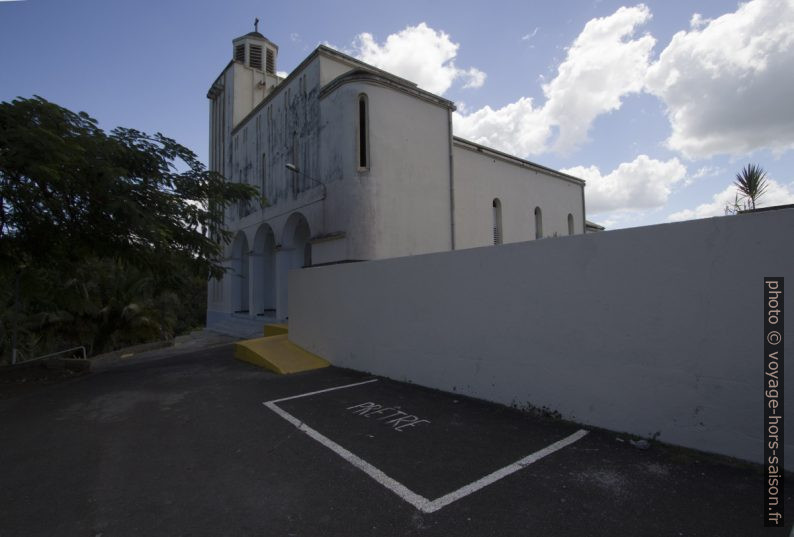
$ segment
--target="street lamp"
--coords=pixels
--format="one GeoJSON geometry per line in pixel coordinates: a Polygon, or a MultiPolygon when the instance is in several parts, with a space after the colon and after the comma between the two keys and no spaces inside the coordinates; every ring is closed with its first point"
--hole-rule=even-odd
{"type": "Polygon", "coordinates": [[[286,169],[294,173],[302,175],[311,181],[323,187],[323,199],[325,199],[327,194],[326,186],[323,182],[319,181],[299,170],[295,164],[289,163],[285,164],[286,169]]]}

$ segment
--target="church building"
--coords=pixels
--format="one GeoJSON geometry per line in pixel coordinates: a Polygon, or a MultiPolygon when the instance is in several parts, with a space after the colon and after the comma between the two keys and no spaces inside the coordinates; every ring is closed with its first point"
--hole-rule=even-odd
{"type": "Polygon", "coordinates": [[[452,129],[453,102],[419,88],[416,84],[322,45],[316,48],[285,79],[277,75],[278,46],[256,31],[232,40],[232,59],[209,88],[210,112],[209,167],[232,181],[258,186],[268,203],[240,204],[225,211],[225,224],[236,236],[226,248],[227,272],[223,279],[209,281],[207,325],[262,326],[263,322],[288,319],[288,273],[292,270],[338,263],[366,261],[585,233],[584,181],[580,179],[455,136],[452,129]]]}

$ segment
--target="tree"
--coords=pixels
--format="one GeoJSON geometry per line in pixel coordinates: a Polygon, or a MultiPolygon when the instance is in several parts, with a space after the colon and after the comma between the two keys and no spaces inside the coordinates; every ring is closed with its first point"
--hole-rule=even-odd
{"type": "Polygon", "coordinates": [[[747,208],[755,210],[757,202],[767,189],[768,185],[766,178],[766,173],[760,166],[753,164],[747,164],[736,176],[735,184],[739,193],[739,196],[745,200],[747,208]]]}
{"type": "Polygon", "coordinates": [[[223,214],[229,205],[259,197],[255,187],[228,182],[219,174],[206,170],[193,152],[160,133],[151,136],[133,129],[117,128],[108,134],[98,127],[97,122],[84,112],[75,113],[39,97],[0,103],[0,289],[11,290],[19,275],[22,299],[22,318],[13,311],[13,292],[0,293],[0,354],[8,349],[9,323],[23,325],[40,340],[50,338],[63,345],[69,338],[84,343],[87,337],[97,352],[106,349],[113,333],[128,328],[167,324],[169,296],[195,285],[195,278],[221,277],[224,271],[220,258],[232,235],[223,227],[223,214]],[[43,326],[55,331],[43,334],[43,326]]]}

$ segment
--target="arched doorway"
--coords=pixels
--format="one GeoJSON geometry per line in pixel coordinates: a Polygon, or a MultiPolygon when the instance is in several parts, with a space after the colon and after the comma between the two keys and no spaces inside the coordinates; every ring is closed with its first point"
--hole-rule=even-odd
{"type": "Polygon", "coordinates": [[[307,219],[300,213],[294,213],[288,218],[283,232],[282,251],[286,258],[283,275],[279,279],[279,316],[288,318],[288,272],[293,269],[311,266],[311,245],[309,241],[311,235],[307,219]]]}
{"type": "Polygon", "coordinates": [[[231,278],[231,305],[233,313],[249,313],[249,249],[247,239],[243,232],[239,232],[235,238],[232,248],[231,271],[226,274],[231,278]]]}
{"type": "Polygon", "coordinates": [[[262,224],[258,230],[253,241],[252,268],[252,305],[251,312],[258,316],[274,317],[276,313],[276,283],[275,238],[272,228],[266,224],[262,224]]]}

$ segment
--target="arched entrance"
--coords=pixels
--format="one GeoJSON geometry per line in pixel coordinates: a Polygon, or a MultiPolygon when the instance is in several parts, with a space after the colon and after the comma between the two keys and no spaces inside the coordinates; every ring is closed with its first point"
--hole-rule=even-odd
{"type": "Polygon", "coordinates": [[[233,313],[249,313],[249,249],[247,239],[243,232],[239,232],[235,238],[232,247],[231,271],[227,273],[227,277],[231,278],[231,308],[233,313]]]}
{"type": "Polygon", "coordinates": [[[311,266],[311,246],[309,239],[311,235],[307,219],[300,213],[293,213],[286,222],[283,234],[282,251],[286,258],[283,275],[279,280],[279,316],[288,318],[288,272],[293,269],[311,266]]]}
{"type": "Polygon", "coordinates": [[[258,316],[274,317],[276,313],[276,281],[275,238],[272,228],[266,224],[262,224],[258,230],[253,241],[252,268],[252,313],[258,316]]]}

